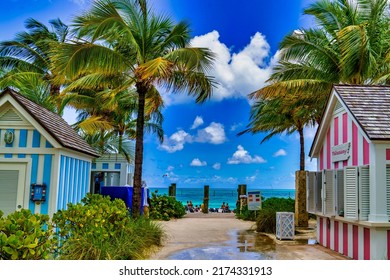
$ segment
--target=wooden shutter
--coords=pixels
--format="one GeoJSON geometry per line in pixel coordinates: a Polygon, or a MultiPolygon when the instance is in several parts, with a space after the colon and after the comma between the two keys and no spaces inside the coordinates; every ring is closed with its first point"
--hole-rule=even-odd
{"type": "Polygon", "coordinates": [[[340,169],[341,170],[336,170],[335,175],[335,194],[336,198],[335,200],[336,204],[336,208],[335,209],[336,215],[344,215],[344,170],[340,169]]]}
{"type": "Polygon", "coordinates": [[[4,214],[5,216],[15,211],[16,209],[17,199],[18,183],[19,171],[15,170],[0,170],[0,209],[4,214]]]}
{"type": "Polygon", "coordinates": [[[359,168],[359,192],[358,190],[359,198],[359,220],[364,220],[364,221],[368,220],[368,216],[370,212],[370,193],[369,189],[370,185],[369,166],[362,166],[360,167],[359,168]]]}
{"type": "Polygon", "coordinates": [[[324,170],[324,191],[323,189],[324,195],[323,203],[324,205],[324,214],[329,215],[334,215],[335,211],[334,194],[334,171],[332,170],[324,170]]]}
{"type": "Polygon", "coordinates": [[[312,214],[315,213],[315,197],[314,193],[316,181],[316,172],[307,172],[306,184],[307,198],[307,211],[312,214]]]}
{"type": "Polygon", "coordinates": [[[358,218],[358,168],[356,167],[344,167],[344,184],[345,188],[344,199],[344,216],[345,218],[357,220],[358,218]]]}
{"type": "Polygon", "coordinates": [[[315,194],[315,211],[318,212],[322,213],[322,185],[323,187],[322,180],[322,172],[316,172],[316,180],[314,196],[315,194]]]}

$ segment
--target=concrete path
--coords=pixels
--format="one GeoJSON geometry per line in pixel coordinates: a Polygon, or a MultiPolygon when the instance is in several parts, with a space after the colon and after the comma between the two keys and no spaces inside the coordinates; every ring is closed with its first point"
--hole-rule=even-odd
{"type": "MultiPolygon", "coordinates": [[[[151,260],[164,260],[175,254],[184,250],[192,250],[195,248],[204,247],[228,246],[232,246],[232,242],[237,242],[237,232],[251,232],[245,238],[250,246],[256,244],[256,234],[253,233],[255,226],[254,222],[240,220],[235,218],[234,214],[226,213],[211,213],[207,214],[199,213],[190,213],[185,215],[183,219],[159,222],[166,233],[166,238],[164,246],[155,254],[151,256],[151,260]]],[[[272,248],[267,254],[273,259],[286,260],[342,260],[347,258],[324,247],[317,244],[313,245],[307,244],[307,239],[315,237],[315,227],[308,230],[303,230],[296,236],[295,240],[288,240],[284,241],[276,240],[274,235],[267,235],[271,238],[272,248]]]]}

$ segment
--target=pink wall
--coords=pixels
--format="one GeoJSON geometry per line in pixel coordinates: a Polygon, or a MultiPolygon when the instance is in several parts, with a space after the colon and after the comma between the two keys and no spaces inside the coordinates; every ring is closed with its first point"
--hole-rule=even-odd
{"type": "Polygon", "coordinates": [[[363,163],[364,165],[368,165],[370,163],[369,156],[369,144],[365,138],[363,136],[363,163]]]}
{"type": "Polygon", "coordinates": [[[330,128],[327,133],[326,151],[327,153],[327,169],[331,169],[331,145],[330,128]]]}
{"type": "Polygon", "coordinates": [[[358,164],[358,129],[355,123],[353,121],[352,123],[352,164],[353,166],[357,166],[358,164]]]}
{"type": "MultiPolygon", "coordinates": [[[[337,116],[334,120],[334,146],[338,145],[339,143],[339,119],[337,116]]],[[[339,168],[339,162],[335,162],[334,164],[334,168],[337,169],[339,168]]]]}

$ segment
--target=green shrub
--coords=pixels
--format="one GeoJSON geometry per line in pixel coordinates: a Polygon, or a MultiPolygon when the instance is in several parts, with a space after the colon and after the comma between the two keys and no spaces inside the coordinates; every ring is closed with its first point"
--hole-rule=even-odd
{"type": "Polygon", "coordinates": [[[152,197],[150,203],[150,212],[149,214],[151,219],[160,220],[165,220],[167,221],[173,218],[180,218],[184,216],[186,212],[184,207],[181,202],[177,201],[174,197],[172,197],[165,195],[158,195],[152,192],[152,197]]]}
{"type": "Polygon", "coordinates": [[[124,259],[145,259],[150,254],[152,249],[160,245],[163,234],[162,230],[158,225],[147,219],[132,219],[124,202],[118,199],[111,201],[109,197],[103,196],[96,194],[88,194],[81,203],[74,205],[69,203],[67,210],[58,211],[53,217],[53,221],[58,228],[58,234],[62,242],[59,252],[59,259],[81,260],[124,259]]]}
{"type": "Polygon", "coordinates": [[[14,212],[3,218],[3,214],[0,210],[0,260],[33,260],[48,259],[57,241],[52,236],[52,227],[48,215],[32,214],[30,210],[22,209],[22,210],[14,212]]]}
{"type": "Polygon", "coordinates": [[[276,212],[295,212],[295,200],[290,198],[277,198],[273,197],[265,200],[262,205],[262,209],[258,213],[256,221],[257,230],[258,232],[275,233],[276,229],[276,212]]]}

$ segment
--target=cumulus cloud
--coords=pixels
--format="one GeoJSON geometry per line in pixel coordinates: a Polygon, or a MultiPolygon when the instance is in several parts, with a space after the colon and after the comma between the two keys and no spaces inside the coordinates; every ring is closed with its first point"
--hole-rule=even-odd
{"type": "Polygon", "coordinates": [[[285,156],[287,155],[287,153],[284,149],[280,149],[272,155],[274,156],[272,157],[276,157],[285,156]]]}
{"type": "Polygon", "coordinates": [[[206,161],[202,161],[198,158],[194,158],[190,164],[190,166],[199,167],[208,165],[207,164],[207,162],[206,161]]]}
{"type": "Polygon", "coordinates": [[[190,134],[189,134],[183,130],[179,130],[170,136],[169,139],[165,134],[163,143],[159,146],[159,148],[166,151],[170,153],[174,153],[175,152],[183,149],[186,142],[191,142],[192,138],[190,134]]]}
{"type": "Polygon", "coordinates": [[[215,163],[212,167],[216,170],[220,170],[221,166],[221,164],[219,163],[215,163]]]}
{"type": "Polygon", "coordinates": [[[199,130],[195,139],[196,142],[205,143],[205,142],[213,144],[220,144],[224,143],[227,139],[225,133],[224,126],[220,123],[212,122],[209,126],[203,129],[199,130]]]}
{"type": "Polygon", "coordinates": [[[196,116],[196,117],[192,126],[191,125],[191,129],[194,129],[200,126],[204,123],[203,118],[200,116],[196,116]]]}
{"type": "Polygon", "coordinates": [[[235,152],[234,153],[232,157],[228,159],[227,163],[230,164],[241,164],[260,163],[265,163],[266,161],[261,157],[257,155],[252,156],[243,148],[244,147],[240,145],[237,147],[237,151],[235,152]]]}
{"type": "MultiPolygon", "coordinates": [[[[269,63],[267,63],[270,53],[270,47],[264,35],[257,31],[249,40],[248,44],[242,49],[235,52],[231,48],[220,41],[220,33],[215,30],[206,34],[194,37],[191,41],[191,46],[196,47],[206,47],[215,53],[215,60],[212,69],[208,74],[214,77],[219,84],[215,89],[211,98],[212,100],[219,101],[230,98],[247,98],[247,95],[254,91],[263,87],[271,74],[273,65],[276,63],[278,52],[271,58],[269,63]]],[[[164,101],[167,106],[171,104],[181,104],[193,101],[193,97],[190,97],[185,94],[179,94],[163,93],[164,101]]]]}

